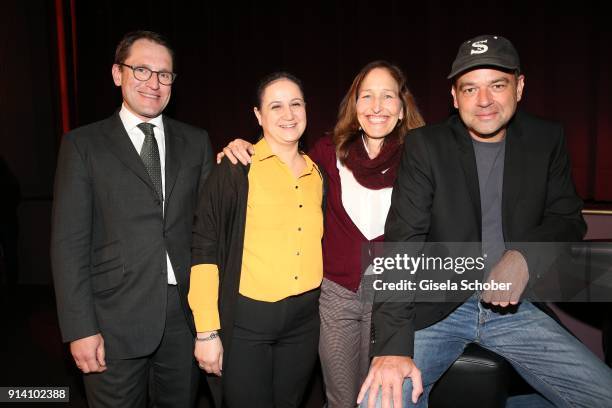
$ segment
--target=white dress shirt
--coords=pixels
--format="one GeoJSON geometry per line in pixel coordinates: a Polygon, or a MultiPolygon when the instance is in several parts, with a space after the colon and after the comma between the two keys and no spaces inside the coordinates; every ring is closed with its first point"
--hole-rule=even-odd
{"type": "MultiPolygon", "coordinates": [[[[127,109],[125,105],[122,105],[119,115],[126,131],[138,154],[140,154],[145,137],[144,133],[137,126],[144,122],[127,109]]],[[[154,125],[154,134],[158,147],[160,157],[160,161],[162,184],[162,195],[165,195],[165,139],[162,114],[146,122],[154,125]]],[[[176,285],[177,281],[167,252],[166,254],[168,277],[168,284],[176,285]]],[[[164,210],[165,205],[161,206],[164,210]]]]}
{"type": "MultiPolygon", "coordinates": [[[[391,201],[392,187],[375,190],[369,189],[358,183],[350,169],[341,164],[337,159],[337,169],[338,167],[341,183],[341,196],[343,207],[353,222],[367,239],[371,240],[384,234],[384,228],[387,215],[390,207],[391,201]]],[[[364,141],[364,145],[367,152],[367,146],[364,141]]]]}

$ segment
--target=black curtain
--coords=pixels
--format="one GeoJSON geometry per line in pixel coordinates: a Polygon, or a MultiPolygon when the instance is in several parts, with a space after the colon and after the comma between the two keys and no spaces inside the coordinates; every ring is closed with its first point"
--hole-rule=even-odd
{"type": "MultiPolygon", "coordinates": [[[[76,126],[99,120],[112,114],[120,105],[120,91],[113,85],[110,73],[115,45],[125,32],[135,29],[151,29],[167,35],[175,46],[177,79],[167,114],[208,130],[217,149],[235,137],[252,138],[259,132],[252,111],[254,86],[261,76],[283,68],[303,79],[308,111],[307,144],[334,128],[338,105],[357,71],[368,61],[381,58],[397,63],[405,72],[427,123],[443,120],[452,110],[449,81],[445,79],[460,42],[481,33],[498,34],[508,37],[519,50],[527,82],[522,109],[564,123],[576,182],[580,195],[587,200],[612,201],[612,133],[611,30],[602,6],[588,2],[566,4],[558,2],[442,1],[413,2],[404,0],[372,1],[321,1],[296,2],[276,1],[143,1],[74,0],[74,14],[64,10],[66,27],[74,25],[75,41],[67,34],[67,58],[77,57],[66,66],[78,68],[75,75],[69,70],[70,90],[75,92],[70,121],[76,126]]],[[[0,147],[8,152],[8,161],[22,182],[35,184],[40,194],[49,193],[60,129],[60,116],[54,7],[44,0],[25,2],[11,1],[7,11],[17,12],[17,18],[3,16],[2,65],[11,64],[2,81],[2,113],[10,128],[0,147]],[[37,120],[24,126],[16,125],[33,117],[37,120]],[[19,132],[22,141],[11,140],[19,132]]],[[[70,0],[62,0],[69,11],[70,0]]]]}

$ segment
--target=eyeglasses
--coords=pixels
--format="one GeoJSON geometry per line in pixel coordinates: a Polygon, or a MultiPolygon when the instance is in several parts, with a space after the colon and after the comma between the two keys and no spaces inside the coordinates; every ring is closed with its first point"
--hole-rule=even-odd
{"type": "Polygon", "coordinates": [[[151,77],[153,73],[157,74],[157,77],[160,84],[168,86],[172,84],[176,78],[177,74],[172,72],[162,71],[154,71],[146,67],[142,66],[132,66],[127,64],[121,63],[117,63],[117,65],[124,66],[129,68],[133,71],[134,78],[140,81],[148,81],[151,77]]]}

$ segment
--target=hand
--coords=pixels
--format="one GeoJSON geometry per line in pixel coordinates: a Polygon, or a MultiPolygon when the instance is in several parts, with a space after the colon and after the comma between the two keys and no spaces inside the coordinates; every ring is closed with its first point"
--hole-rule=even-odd
{"type": "Polygon", "coordinates": [[[498,283],[509,283],[511,284],[508,290],[489,290],[483,291],[482,297],[482,301],[496,306],[505,307],[518,304],[521,296],[528,282],[529,278],[528,266],[525,259],[521,253],[515,250],[507,250],[500,260],[493,268],[488,278],[488,283],[494,280],[498,283]]]}
{"type": "Polygon", "coordinates": [[[389,404],[392,397],[393,408],[402,408],[402,386],[405,378],[410,378],[412,382],[412,402],[416,404],[417,400],[423,391],[421,373],[410,357],[398,356],[382,356],[380,357],[375,357],[372,361],[368,375],[365,380],[358,395],[357,404],[361,403],[367,391],[369,390],[369,397],[366,407],[374,407],[379,389],[382,388],[382,407],[387,408],[391,406],[389,404]]]}
{"type": "Polygon", "coordinates": [[[237,164],[239,160],[244,166],[251,162],[251,157],[254,153],[254,148],[252,144],[244,140],[240,139],[236,139],[230,143],[222,150],[224,151],[217,154],[217,164],[221,163],[221,159],[225,156],[230,160],[232,164],[237,164]]]}
{"type": "Polygon", "coordinates": [[[104,342],[102,335],[98,333],[98,334],[76,340],[70,343],[70,350],[77,367],[84,373],[102,372],[106,370],[104,342]]]}
{"type": "MultiPolygon", "coordinates": [[[[212,373],[218,376],[222,376],[223,352],[223,348],[222,343],[219,337],[214,338],[216,339],[205,341],[196,341],[195,344],[194,356],[198,362],[199,367],[208,373],[212,373]]],[[[207,337],[213,332],[205,332],[203,333],[197,333],[203,337],[207,337]]]]}

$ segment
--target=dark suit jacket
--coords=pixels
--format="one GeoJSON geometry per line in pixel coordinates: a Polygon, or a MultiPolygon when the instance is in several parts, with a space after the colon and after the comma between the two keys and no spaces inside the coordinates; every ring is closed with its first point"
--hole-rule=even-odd
{"type": "MultiPolygon", "coordinates": [[[[481,216],[479,184],[473,145],[468,132],[458,116],[452,116],[446,122],[417,129],[408,134],[405,140],[405,149],[392,197],[392,201],[385,228],[386,241],[393,242],[421,241],[436,242],[479,242],[481,238],[481,216]]],[[[539,119],[519,111],[510,122],[506,137],[502,200],[503,235],[508,247],[513,248],[512,242],[568,242],[581,240],[587,228],[581,215],[582,202],[575,192],[562,127],[558,124],[539,119]]],[[[414,331],[428,326],[442,319],[457,307],[458,303],[428,303],[387,302],[374,304],[372,355],[413,355],[414,331]]],[[[528,251],[521,251],[526,258],[530,272],[530,280],[535,280],[536,257],[528,251]]]]}
{"type": "Polygon", "coordinates": [[[60,326],[64,342],[71,341],[98,333],[103,334],[107,358],[133,358],[151,353],[160,342],[165,323],[167,284],[166,250],[169,255],[176,278],[184,311],[194,329],[186,298],[189,286],[190,252],[192,221],[200,186],[205,180],[212,165],[212,151],[207,132],[163,116],[166,149],[165,168],[165,213],[143,164],[117,113],[108,119],[73,130],[64,136],[59,153],[54,195],[51,254],[60,326]]]}

